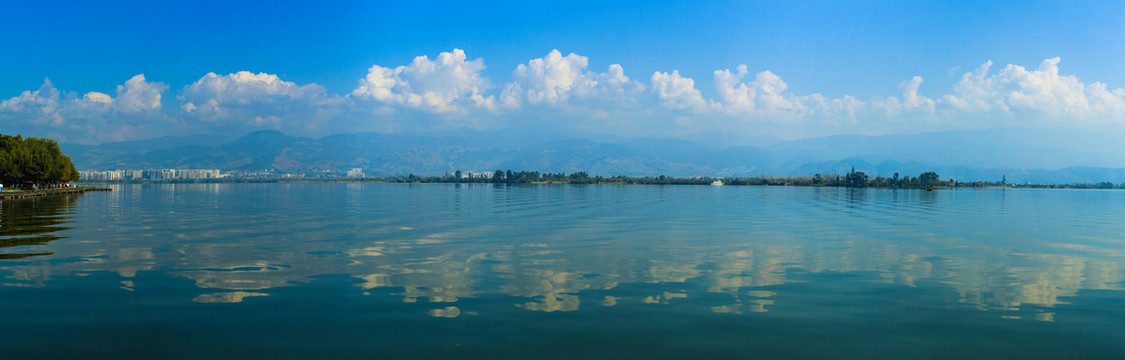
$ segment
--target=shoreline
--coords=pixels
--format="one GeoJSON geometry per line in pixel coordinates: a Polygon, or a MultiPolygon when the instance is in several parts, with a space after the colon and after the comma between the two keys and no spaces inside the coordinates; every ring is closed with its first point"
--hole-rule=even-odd
{"type": "MultiPolygon", "coordinates": [[[[473,181],[405,181],[401,179],[374,178],[364,179],[292,179],[278,178],[276,179],[189,179],[155,181],[151,180],[137,181],[82,181],[78,183],[93,185],[181,184],[257,184],[280,183],[334,183],[349,184],[356,183],[409,184],[472,184],[549,185],[672,185],[695,186],[712,186],[708,183],[607,181],[591,182],[547,181],[507,182],[473,181]]],[[[1098,187],[1093,184],[1015,184],[999,185],[991,184],[980,186],[962,183],[954,186],[946,185],[934,185],[932,190],[965,189],[1110,189],[1121,189],[1121,187],[1108,188],[1098,187]]],[[[784,183],[750,184],[726,183],[721,186],[803,187],[823,187],[889,189],[916,190],[926,191],[926,187],[914,186],[897,187],[889,186],[866,186],[860,187],[831,184],[819,184],[815,185],[784,183]]],[[[90,191],[110,191],[108,189],[90,191]]]]}
{"type": "Polygon", "coordinates": [[[404,183],[487,184],[601,184],[634,185],[776,186],[905,189],[934,190],[938,189],[981,188],[1125,189],[1125,183],[1117,184],[1106,182],[1091,184],[1072,183],[1068,184],[1012,183],[1006,181],[1006,177],[1000,181],[942,180],[937,172],[927,171],[915,176],[902,176],[897,172],[891,177],[873,176],[853,169],[844,175],[833,173],[810,176],[698,176],[686,177],[664,176],[592,175],[583,171],[568,173],[543,173],[536,171],[500,171],[478,173],[457,171],[436,176],[410,175],[340,177],[324,176],[269,176],[206,178],[185,179],[181,178],[90,180],[84,181],[109,184],[190,183],[404,183]]]}
{"type": "Polygon", "coordinates": [[[77,187],[47,189],[39,190],[10,190],[0,191],[0,200],[19,199],[33,197],[68,194],[76,194],[94,191],[113,191],[109,188],[102,188],[91,186],[75,186],[77,187]]]}

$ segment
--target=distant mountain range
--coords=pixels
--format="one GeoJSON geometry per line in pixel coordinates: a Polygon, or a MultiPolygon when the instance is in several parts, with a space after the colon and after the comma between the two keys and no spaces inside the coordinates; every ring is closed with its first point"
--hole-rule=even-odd
{"type": "Polygon", "coordinates": [[[255,170],[274,169],[292,172],[362,168],[370,175],[441,174],[453,171],[534,170],[545,172],[586,172],[601,175],[740,176],[769,175],[783,176],[846,173],[853,167],[872,175],[916,175],[925,171],[937,171],[944,178],[975,180],[998,180],[1005,176],[1012,182],[1067,183],[1084,182],[1125,182],[1125,147],[1115,136],[1069,129],[1010,129],[875,136],[847,135],[784,141],[767,137],[745,137],[741,145],[734,136],[685,136],[695,140],[644,138],[633,138],[555,129],[514,129],[490,131],[462,130],[435,133],[359,133],[332,135],[317,139],[286,135],[276,131],[258,131],[238,138],[209,135],[197,135],[91,145],[61,144],[80,170],[195,168],[231,170],[255,170]]]}

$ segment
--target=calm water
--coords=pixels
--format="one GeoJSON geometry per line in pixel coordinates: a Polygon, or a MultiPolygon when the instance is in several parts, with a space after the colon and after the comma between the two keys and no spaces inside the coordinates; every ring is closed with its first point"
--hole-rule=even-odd
{"type": "Polygon", "coordinates": [[[865,189],[679,186],[557,186],[346,184],[181,184],[117,186],[113,192],[2,202],[0,229],[0,347],[4,357],[263,357],[719,358],[1123,358],[1125,352],[1125,191],[1004,190],[906,191],[865,189]]]}

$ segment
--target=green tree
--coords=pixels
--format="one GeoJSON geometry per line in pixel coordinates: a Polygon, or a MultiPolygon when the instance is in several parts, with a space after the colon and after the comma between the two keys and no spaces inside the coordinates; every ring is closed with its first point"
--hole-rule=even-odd
{"type": "Polygon", "coordinates": [[[868,175],[861,171],[858,172],[852,167],[851,171],[846,175],[845,180],[845,185],[848,187],[866,187],[868,180],[868,175]]]}
{"type": "Polygon", "coordinates": [[[924,186],[937,185],[940,183],[939,176],[936,172],[930,171],[929,172],[925,172],[919,175],[919,182],[924,186]]]}
{"type": "Polygon", "coordinates": [[[19,135],[15,136],[0,135],[0,183],[18,186],[40,185],[55,184],[67,181],[78,180],[79,175],[70,158],[63,153],[55,140],[42,138],[23,138],[19,135]]]}

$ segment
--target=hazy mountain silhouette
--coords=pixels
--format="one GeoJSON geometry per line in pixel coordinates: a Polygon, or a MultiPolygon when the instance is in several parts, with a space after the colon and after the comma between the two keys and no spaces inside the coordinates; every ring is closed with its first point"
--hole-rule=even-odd
{"type": "Polygon", "coordinates": [[[753,137],[760,146],[727,146],[731,141],[708,142],[680,139],[634,138],[561,129],[509,129],[494,131],[462,130],[432,133],[356,133],[332,135],[317,139],[283,134],[276,131],[257,131],[235,139],[206,135],[196,135],[94,145],[62,145],[80,169],[213,168],[228,170],[275,169],[289,171],[364,169],[369,175],[440,174],[455,170],[484,171],[503,169],[561,172],[585,171],[602,175],[732,176],[842,174],[854,167],[873,175],[913,175],[934,169],[944,178],[997,180],[1006,175],[1010,182],[1122,182],[1125,178],[1125,147],[1112,136],[1069,129],[1011,129],[876,136],[846,135],[784,141],[763,137],[753,137]]]}

